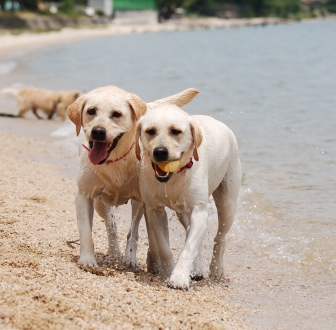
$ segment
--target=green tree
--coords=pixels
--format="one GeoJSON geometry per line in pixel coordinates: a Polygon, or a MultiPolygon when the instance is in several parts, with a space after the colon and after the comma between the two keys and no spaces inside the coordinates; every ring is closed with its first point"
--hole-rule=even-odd
{"type": "Polygon", "coordinates": [[[21,7],[25,10],[32,11],[37,11],[38,9],[38,5],[37,7],[38,1],[36,0],[20,0],[18,1],[21,7]]]}
{"type": "Polygon", "coordinates": [[[4,9],[4,8],[6,0],[0,0],[0,6],[3,11],[4,9]]]}
{"type": "Polygon", "coordinates": [[[169,19],[174,13],[176,8],[178,8],[189,9],[192,4],[198,0],[156,0],[157,2],[158,7],[159,11],[159,20],[164,19],[169,19]]]}
{"type": "MultiPolygon", "coordinates": [[[[301,7],[301,0],[157,0],[160,8],[168,8],[181,7],[187,9],[188,11],[203,15],[216,15],[219,11],[223,11],[228,4],[234,4],[240,7],[240,10],[243,16],[253,17],[254,16],[271,16],[288,17],[289,14],[299,12],[301,7]]],[[[336,0],[328,0],[331,2],[336,2],[336,0]]]]}
{"type": "Polygon", "coordinates": [[[301,7],[301,3],[300,0],[264,0],[262,14],[265,15],[269,16],[288,17],[290,13],[291,14],[299,12],[301,7]]]}
{"type": "Polygon", "coordinates": [[[198,0],[157,0],[158,6],[159,8],[166,7],[171,7],[188,9],[193,3],[197,1],[198,0]]]}
{"type": "Polygon", "coordinates": [[[65,14],[70,15],[74,15],[75,13],[74,5],[74,1],[72,0],[63,0],[59,2],[58,7],[59,11],[65,14]]]}
{"type": "Polygon", "coordinates": [[[225,10],[227,2],[232,3],[238,2],[234,0],[233,1],[207,0],[196,0],[190,7],[190,11],[194,12],[201,15],[205,15],[214,16],[218,11],[225,10]]]}
{"type": "Polygon", "coordinates": [[[336,0],[328,0],[326,3],[326,7],[329,12],[334,13],[336,14],[336,0]]]}

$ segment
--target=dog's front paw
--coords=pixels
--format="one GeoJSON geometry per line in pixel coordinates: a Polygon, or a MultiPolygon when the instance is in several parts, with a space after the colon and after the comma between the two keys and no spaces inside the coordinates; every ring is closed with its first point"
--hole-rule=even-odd
{"type": "Polygon", "coordinates": [[[108,250],[106,255],[112,258],[121,258],[122,254],[121,256],[121,253],[119,249],[108,249],[108,250]]]}
{"type": "Polygon", "coordinates": [[[147,271],[153,274],[159,274],[161,269],[161,264],[162,263],[158,262],[153,261],[155,262],[149,261],[147,259],[147,271]]]}
{"type": "Polygon", "coordinates": [[[81,255],[79,260],[78,263],[85,267],[99,268],[98,264],[94,256],[92,255],[81,255]]]}
{"type": "Polygon", "coordinates": [[[147,271],[153,274],[159,274],[161,271],[162,270],[161,265],[161,261],[158,255],[148,250],[147,255],[146,263],[147,265],[147,271]]]}
{"type": "Polygon", "coordinates": [[[122,260],[122,262],[125,266],[130,267],[137,267],[138,265],[136,256],[137,248],[137,241],[134,239],[131,238],[127,240],[127,242],[125,254],[122,260]]]}
{"type": "Polygon", "coordinates": [[[201,281],[204,277],[204,273],[202,263],[200,258],[201,257],[197,258],[196,259],[193,263],[192,269],[191,273],[190,278],[195,281],[201,281]]]}
{"type": "Polygon", "coordinates": [[[129,267],[134,268],[138,267],[138,262],[137,264],[136,256],[132,254],[128,254],[126,253],[122,260],[122,262],[125,266],[129,267]]]}
{"type": "Polygon", "coordinates": [[[216,263],[211,263],[210,267],[209,276],[212,279],[219,280],[224,279],[224,267],[223,265],[219,265],[216,263]]]}
{"type": "Polygon", "coordinates": [[[176,289],[184,291],[188,291],[189,287],[189,284],[180,284],[174,283],[174,282],[169,280],[167,283],[167,287],[172,289],[176,289]]]}
{"type": "Polygon", "coordinates": [[[203,280],[204,276],[203,274],[192,273],[190,276],[191,280],[195,281],[199,281],[203,280]]]}
{"type": "Polygon", "coordinates": [[[174,272],[167,283],[168,288],[177,289],[184,291],[188,291],[189,287],[189,276],[174,274],[174,272]]]}

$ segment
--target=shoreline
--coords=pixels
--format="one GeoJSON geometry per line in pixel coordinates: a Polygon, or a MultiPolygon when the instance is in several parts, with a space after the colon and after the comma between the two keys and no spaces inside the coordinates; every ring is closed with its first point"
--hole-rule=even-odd
{"type": "Polygon", "coordinates": [[[58,31],[44,32],[37,33],[37,32],[24,31],[22,34],[14,35],[8,32],[0,35],[0,58],[5,58],[13,52],[19,52],[24,49],[26,51],[31,51],[42,48],[49,45],[57,44],[97,37],[132,34],[165,32],[180,31],[186,31],[204,29],[220,29],[244,27],[264,27],[269,25],[288,24],[299,22],[313,22],[329,20],[336,20],[336,15],[322,18],[303,19],[299,21],[291,19],[285,19],[273,17],[248,18],[230,19],[223,19],[210,17],[206,18],[185,18],[168,21],[164,23],[146,24],[120,24],[112,23],[106,26],[94,27],[81,27],[77,28],[65,27],[58,31]]]}
{"type": "Polygon", "coordinates": [[[195,19],[182,19],[171,21],[165,23],[125,25],[127,24],[110,24],[105,27],[84,28],[64,28],[58,31],[38,33],[30,32],[24,32],[18,35],[13,35],[9,33],[0,35],[0,57],[8,56],[12,52],[16,52],[24,49],[29,51],[41,48],[53,44],[69,42],[76,40],[80,40],[89,38],[98,37],[139,33],[150,33],[193,30],[202,29],[221,29],[237,27],[252,26],[262,26],[293,23],[293,20],[286,20],[278,18],[249,18],[234,19],[204,18],[199,18],[195,19]]]}
{"type": "MultiPolygon", "coordinates": [[[[187,292],[176,291],[166,288],[166,280],[146,272],[147,235],[143,219],[140,225],[140,236],[138,250],[140,269],[134,272],[123,267],[119,260],[105,258],[106,246],[106,231],[100,218],[96,215],[92,225],[99,270],[82,269],[77,263],[79,251],[75,209],[76,182],[73,173],[77,173],[77,149],[69,149],[64,141],[72,136],[49,135],[64,124],[60,121],[38,121],[31,113],[29,118],[0,118],[0,138],[3,148],[0,158],[2,175],[0,179],[2,188],[0,195],[0,327],[7,329],[43,328],[48,329],[79,329],[86,328],[108,329],[112,327],[126,329],[256,329],[332,328],[334,324],[335,301],[330,293],[330,286],[336,278],[325,267],[318,266],[325,260],[324,249],[318,248],[319,228],[329,227],[328,222],[321,222],[324,226],[318,225],[319,218],[310,217],[306,223],[310,231],[317,232],[310,243],[308,234],[304,241],[298,240],[307,230],[295,236],[304,227],[296,222],[293,231],[287,225],[286,211],[280,210],[281,203],[277,203],[270,195],[264,196],[261,190],[250,189],[251,176],[262,178],[270,173],[262,169],[246,171],[245,181],[232,233],[228,239],[225,255],[225,281],[210,281],[207,271],[211,256],[217,224],[213,206],[209,207],[209,227],[202,244],[205,279],[199,282],[193,282],[191,290],[187,292]],[[313,251],[302,262],[301,251],[313,251]],[[288,232],[288,236],[279,230],[280,226],[288,232]]],[[[58,32],[37,34],[29,33],[19,36],[10,35],[16,48],[8,47],[8,58],[18,57],[54,44],[111,34],[110,27],[99,29],[88,29],[89,35],[81,29],[65,29],[64,34],[58,32]],[[36,43],[23,43],[26,37],[36,37],[36,43]]],[[[171,216],[169,222],[171,247],[176,260],[184,243],[185,233],[175,216],[171,216]]],[[[121,248],[123,253],[130,220],[130,205],[125,205],[115,212],[121,248]]],[[[155,32],[147,26],[128,26],[123,34],[155,32]]],[[[260,29],[250,29],[249,33],[275,34],[280,29],[271,27],[268,31],[260,29]]],[[[189,25],[188,30],[217,28],[209,25],[189,25]]],[[[262,120],[262,112],[258,116],[261,125],[270,121],[262,120]]],[[[286,33],[296,25],[284,27],[286,33]]],[[[258,157],[248,152],[244,157],[258,157]]],[[[303,28],[313,30],[314,26],[307,25],[303,28]]],[[[175,31],[188,29],[175,26],[175,31]]],[[[242,125],[248,120],[244,114],[242,125]]],[[[320,209],[327,204],[316,204],[320,209]]],[[[126,27],[118,24],[114,29],[126,27]]],[[[6,101],[2,109],[7,110],[6,101]]],[[[8,83],[3,75],[3,83],[8,83]]]]}
{"type": "MultiPolygon", "coordinates": [[[[82,267],[77,264],[79,253],[78,234],[74,204],[76,189],[75,181],[59,174],[59,166],[34,160],[36,154],[43,158],[48,157],[58,158],[68,155],[60,146],[54,145],[51,151],[48,141],[35,138],[0,132],[0,141],[5,144],[5,150],[0,154],[2,178],[0,179],[3,190],[0,194],[0,230],[1,244],[0,257],[1,261],[0,274],[0,328],[17,329],[35,328],[52,329],[110,329],[112,324],[115,328],[130,329],[228,329],[256,329],[240,313],[246,316],[254,313],[234,302],[236,276],[227,276],[225,281],[212,282],[207,279],[200,282],[193,282],[190,291],[184,292],[167,288],[165,279],[146,272],[147,236],[143,220],[140,226],[138,253],[139,268],[136,270],[123,267],[118,259],[106,258],[106,231],[103,221],[95,215],[93,230],[96,255],[100,268],[94,269],[82,267]]],[[[116,213],[121,251],[125,250],[125,240],[130,222],[129,204],[116,213]]],[[[185,235],[182,228],[178,228],[181,233],[181,243],[185,235]]],[[[173,249],[175,254],[180,249],[173,249]]]]}

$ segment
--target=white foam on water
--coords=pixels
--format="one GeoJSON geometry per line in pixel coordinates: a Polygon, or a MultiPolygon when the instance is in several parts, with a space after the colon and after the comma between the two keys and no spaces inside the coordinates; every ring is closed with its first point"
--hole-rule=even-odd
{"type": "Polygon", "coordinates": [[[77,151],[79,147],[79,143],[80,137],[77,137],[75,133],[75,126],[69,119],[65,119],[67,120],[63,123],[62,123],[60,127],[50,133],[50,137],[51,136],[56,139],[55,143],[60,143],[65,146],[66,146],[68,150],[73,151],[77,151]]]}
{"type": "Polygon", "coordinates": [[[52,136],[55,137],[74,137],[75,135],[75,129],[74,125],[71,121],[67,119],[59,128],[49,134],[52,136]]]}
{"type": "Polygon", "coordinates": [[[8,61],[10,62],[6,62],[0,63],[0,76],[2,75],[6,75],[12,72],[17,66],[17,62],[13,61],[8,61]]]}
{"type": "Polygon", "coordinates": [[[286,237],[285,233],[280,230],[275,230],[276,225],[275,222],[279,221],[278,215],[274,214],[272,208],[272,203],[268,200],[260,201],[264,197],[249,188],[242,190],[239,201],[239,210],[232,230],[228,235],[235,241],[250,247],[257,253],[265,255],[270,259],[279,262],[301,262],[306,258],[305,253],[307,249],[306,242],[302,241],[299,237],[286,237]]]}
{"type": "MultiPolygon", "coordinates": [[[[329,252],[331,243],[325,238],[315,232],[311,234],[309,229],[305,230],[309,226],[308,222],[301,225],[297,221],[291,226],[289,226],[286,219],[287,214],[286,210],[280,211],[266,196],[255,190],[248,188],[242,188],[239,198],[237,213],[232,227],[228,234],[229,239],[233,245],[237,244],[253,251],[259,255],[265,256],[270,260],[283,264],[291,265],[296,267],[300,265],[314,265],[322,270],[326,270],[329,266],[329,271],[336,273],[336,259],[330,258],[331,254],[329,252]],[[324,244],[321,244],[321,239],[325,239],[324,244]]],[[[216,218],[216,214],[211,214],[212,219],[216,218]]]]}

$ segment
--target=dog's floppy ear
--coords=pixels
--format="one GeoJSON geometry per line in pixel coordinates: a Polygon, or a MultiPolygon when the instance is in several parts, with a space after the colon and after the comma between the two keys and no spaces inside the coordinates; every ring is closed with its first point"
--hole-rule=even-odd
{"type": "Polygon", "coordinates": [[[201,145],[203,137],[201,130],[197,123],[195,123],[192,119],[190,122],[190,127],[193,140],[194,144],[193,156],[196,161],[200,160],[199,159],[197,148],[201,145]]]}
{"type": "Polygon", "coordinates": [[[128,100],[128,102],[135,115],[136,120],[137,120],[146,113],[147,109],[147,104],[135,94],[130,94],[130,96],[128,100]]]}
{"type": "Polygon", "coordinates": [[[135,142],[135,149],[136,157],[140,162],[141,158],[140,141],[141,127],[141,123],[140,121],[137,125],[136,131],[135,142]]]}
{"type": "Polygon", "coordinates": [[[79,134],[81,129],[82,123],[82,112],[85,104],[85,100],[84,96],[81,96],[73,103],[69,106],[68,106],[67,110],[66,110],[70,120],[76,125],[76,131],[77,137],[79,134]]]}

